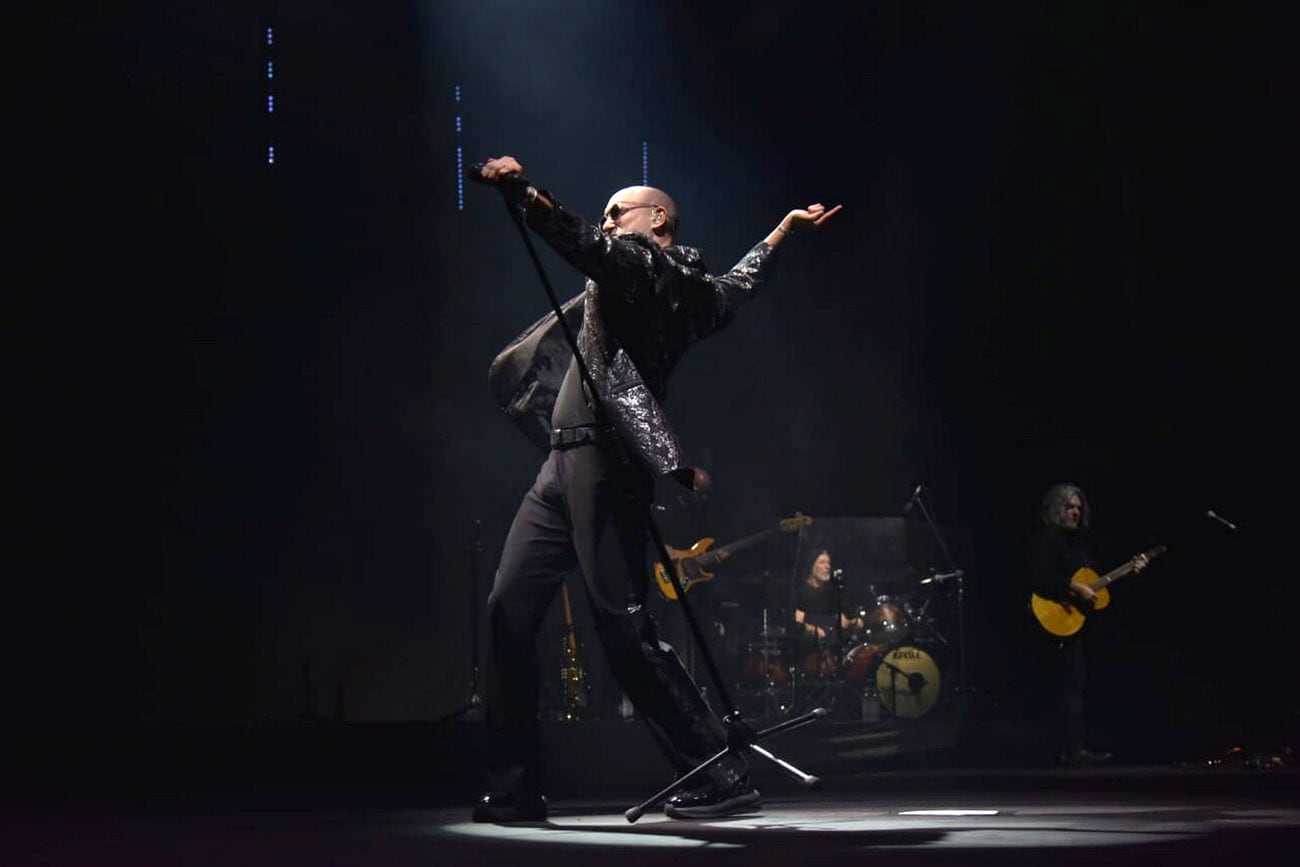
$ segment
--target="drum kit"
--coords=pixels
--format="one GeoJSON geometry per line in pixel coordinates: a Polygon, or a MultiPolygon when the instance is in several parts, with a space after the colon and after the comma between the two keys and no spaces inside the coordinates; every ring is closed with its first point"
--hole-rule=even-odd
{"type": "Polygon", "coordinates": [[[928,612],[929,600],[918,606],[906,595],[879,595],[857,611],[863,628],[845,631],[838,641],[824,641],[812,647],[791,642],[784,627],[769,625],[766,611],[756,640],[748,644],[740,686],[742,693],[756,700],[758,714],[770,719],[799,713],[806,705],[838,706],[868,722],[884,716],[915,720],[928,715],[941,700],[944,685],[939,662],[947,642],[928,612]]]}

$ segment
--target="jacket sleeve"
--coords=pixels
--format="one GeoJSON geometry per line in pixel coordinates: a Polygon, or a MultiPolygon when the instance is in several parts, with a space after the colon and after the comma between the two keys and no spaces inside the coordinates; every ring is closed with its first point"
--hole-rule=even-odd
{"type": "Polygon", "coordinates": [[[698,339],[724,327],[744,302],[753,296],[769,272],[774,250],[763,241],[751,248],[728,272],[717,276],[709,275],[703,268],[693,269],[676,262],[660,276],[657,292],[673,307],[684,306],[690,313],[689,319],[694,329],[693,339],[698,339]]]}
{"type": "Polygon", "coordinates": [[[740,305],[752,295],[766,274],[775,249],[760,241],[726,273],[716,276],[708,274],[700,262],[677,259],[642,235],[611,236],[555,202],[550,210],[528,213],[528,224],[562,257],[586,276],[600,285],[602,291],[618,293],[632,304],[647,303],[655,298],[675,309],[686,307],[702,336],[720,328],[728,322],[740,305]]]}
{"type": "Polygon", "coordinates": [[[528,225],[571,265],[601,286],[602,291],[619,292],[635,302],[638,294],[655,285],[657,266],[653,244],[637,243],[628,236],[617,238],[604,232],[567,208],[546,192],[554,207],[543,211],[529,211],[527,218],[528,225]]]}

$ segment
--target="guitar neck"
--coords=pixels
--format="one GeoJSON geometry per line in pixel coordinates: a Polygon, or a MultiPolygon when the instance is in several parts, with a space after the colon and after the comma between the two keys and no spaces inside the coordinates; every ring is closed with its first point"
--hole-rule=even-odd
{"type": "Polygon", "coordinates": [[[566,645],[570,653],[576,655],[577,649],[577,641],[569,596],[567,583],[561,584],[564,617],[567,630],[566,645]]]}
{"type": "Polygon", "coordinates": [[[719,560],[735,552],[755,543],[779,530],[779,528],[771,528],[745,537],[707,553],[702,556],[712,556],[719,560]]]}
{"type": "MultiPolygon", "coordinates": [[[[1134,571],[1137,567],[1138,558],[1136,557],[1101,576],[1089,586],[1095,591],[1105,587],[1117,580],[1134,571]]],[[[1144,556],[1150,561],[1167,550],[1163,544],[1144,552],[1144,556]]]]}
{"type": "Polygon", "coordinates": [[[1131,561],[1101,576],[1089,586],[1095,591],[1103,588],[1130,573],[1134,569],[1134,565],[1131,561]]]}

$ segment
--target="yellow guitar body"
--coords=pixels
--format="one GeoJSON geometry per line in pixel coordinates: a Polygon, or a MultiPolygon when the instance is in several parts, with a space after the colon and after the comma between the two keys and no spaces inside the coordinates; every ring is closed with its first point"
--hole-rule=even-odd
{"type": "MultiPolygon", "coordinates": [[[[1068,637],[1078,632],[1085,623],[1086,614],[1075,604],[1053,600],[1036,594],[1031,594],[1031,610],[1042,627],[1051,634],[1060,637],[1068,637]]],[[[1099,581],[1100,577],[1094,570],[1084,567],[1075,572],[1070,581],[1092,585],[1099,581]]],[[[1096,590],[1095,602],[1091,607],[1093,611],[1101,610],[1109,606],[1110,598],[1109,590],[1104,587],[1096,590]]]]}
{"type": "MultiPolygon", "coordinates": [[[[1166,546],[1158,545],[1135,557],[1108,573],[1100,576],[1090,568],[1085,567],[1077,570],[1070,581],[1084,584],[1094,591],[1096,600],[1085,606],[1089,613],[1107,608],[1111,600],[1107,585],[1132,572],[1139,570],[1166,550],[1166,546]]],[[[1031,594],[1031,611],[1042,627],[1053,636],[1067,637],[1076,633],[1085,624],[1085,611],[1073,603],[1051,600],[1036,594],[1031,594]]]]}
{"type": "MultiPolygon", "coordinates": [[[[709,536],[699,540],[688,549],[677,549],[670,546],[665,546],[675,568],[678,580],[682,587],[683,592],[687,592],[696,583],[713,579],[713,573],[698,569],[692,576],[686,573],[683,562],[692,562],[711,548],[715,540],[709,536]]],[[[672,583],[665,571],[662,563],[656,562],[654,566],[655,580],[662,595],[668,600],[677,600],[678,596],[672,583]]]]}

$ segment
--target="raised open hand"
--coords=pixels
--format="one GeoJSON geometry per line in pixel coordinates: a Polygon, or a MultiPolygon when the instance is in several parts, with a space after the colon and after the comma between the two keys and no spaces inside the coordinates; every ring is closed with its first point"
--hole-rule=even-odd
{"type": "Polygon", "coordinates": [[[832,217],[842,209],[842,205],[837,205],[829,209],[817,202],[802,209],[797,209],[790,211],[782,225],[788,222],[787,231],[794,228],[796,223],[806,223],[815,226],[820,226],[832,217]]]}

